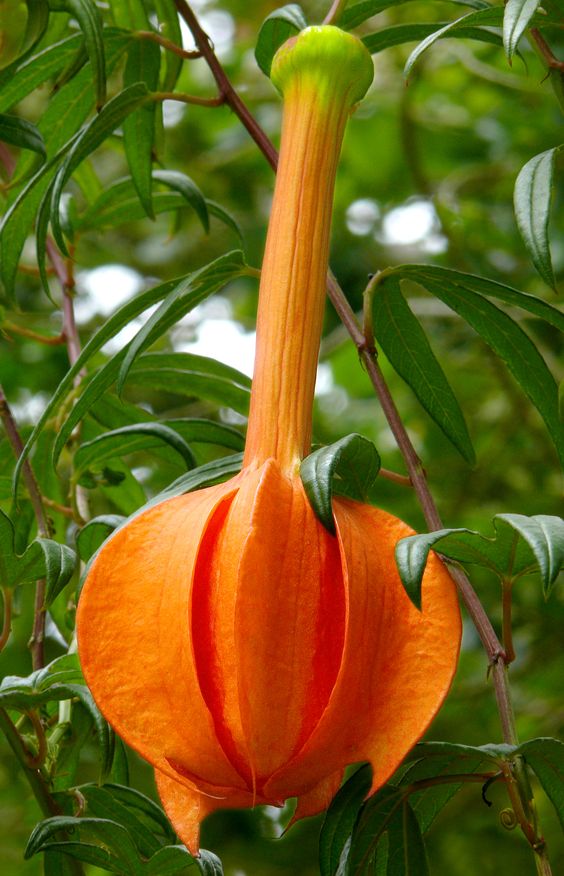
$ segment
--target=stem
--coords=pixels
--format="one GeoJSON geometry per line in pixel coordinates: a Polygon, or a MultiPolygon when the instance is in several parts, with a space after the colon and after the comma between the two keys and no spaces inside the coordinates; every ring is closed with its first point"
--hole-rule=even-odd
{"type": "Polygon", "coordinates": [[[29,765],[29,755],[22,739],[17,729],[13,723],[7,711],[0,707],[0,727],[3,731],[30,785],[43,814],[48,817],[62,814],[62,811],[51,795],[47,782],[40,769],[29,765]]]}
{"type": "Polygon", "coordinates": [[[335,25],[339,20],[349,0],[334,0],[328,12],[323,21],[323,25],[335,25]]]}
{"type": "Polygon", "coordinates": [[[2,325],[2,329],[9,333],[18,335],[49,346],[59,346],[65,343],[65,338],[63,334],[52,336],[46,336],[29,329],[17,325],[7,320],[2,325]]]}
{"type": "Polygon", "coordinates": [[[207,98],[185,94],[178,92],[153,92],[150,97],[151,100],[159,102],[169,100],[181,102],[193,105],[208,107],[217,107],[226,103],[226,97],[220,94],[217,98],[207,98]]]}
{"type": "Polygon", "coordinates": [[[564,71],[564,62],[557,59],[554,55],[550,47],[537,28],[531,28],[530,34],[538,49],[541,56],[549,69],[564,71]]]}
{"type": "MultiPolygon", "coordinates": [[[[34,616],[32,632],[29,644],[32,658],[32,666],[35,671],[44,666],[44,652],[45,620],[46,616],[45,599],[46,586],[44,579],[39,579],[36,584],[34,607],[34,616]]],[[[44,508],[41,493],[29,460],[25,460],[23,467],[23,474],[36,519],[39,535],[45,538],[50,537],[50,526],[44,508]]],[[[0,386],[0,419],[3,424],[9,442],[17,460],[23,451],[23,443],[18,431],[16,423],[9,406],[1,385],[0,386]]]]}
{"type": "Polygon", "coordinates": [[[12,606],[12,592],[11,588],[5,587],[1,587],[0,590],[2,595],[3,609],[3,617],[2,630],[0,634],[0,653],[7,643],[11,632],[12,606]]]}
{"type": "Polygon", "coordinates": [[[160,35],[153,31],[138,31],[133,34],[134,38],[139,39],[149,40],[154,42],[171,52],[184,59],[190,60],[197,59],[202,57],[201,52],[185,50],[172,41],[160,35]]]}
{"type": "Polygon", "coordinates": [[[515,660],[515,653],[513,644],[512,629],[512,593],[513,581],[510,579],[502,579],[502,638],[506,657],[505,662],[508,665],[515,660]]]}
{"type": "Polygon", "coordinates": [[[252,138],[257,144],[274,170],[277,165],[277,154],[276,150],[265,133],[255,120],[233,87],[216,56],[207,34],[202,29],[197,18],[186,0],[175,0],[175,5],[180,15],[186,23],[191,31],[198,49],[205,60],[218,86],[220,94],[224,96],[225,101],[238,117],[252,138]]]}

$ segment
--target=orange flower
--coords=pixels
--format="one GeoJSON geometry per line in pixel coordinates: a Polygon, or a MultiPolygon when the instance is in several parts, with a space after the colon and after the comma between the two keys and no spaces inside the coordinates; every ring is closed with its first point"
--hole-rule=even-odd
{"type": "Polygon", "coordinates": [[[88,576],[78,608],[79,653],[86,679],[102,712],[125,740],[155,767],[160,797],[176,830],[191,851],[198,851],[200,820],[215,809],[281,803],[288,797],[298,797],[296,819],[323,810],[336,792],[346,764],[369,759],[373,769],[373,790],[385,782],[427,727],[445,697],[456,666],[461,622],[453,582],[437,557],[431,557],[423,581],[423,612],[414,609],[399,580],[393,555],[396,541],[412,532],[402,521],[381,510],[342,498],[334,499],[335,536],[322,527],[306,498],[299,475],[299,462],[310,450],[313,393],[322,322],[334,180],[346,120],[371,83],[373,62],[358,39],[332,27],[308,29],[279,49],[271,73],[285,100],[281,155],[260,287],[255,371],[243,471],[227,483],[168,500],[135,518],[106,542],[88,576]]]}

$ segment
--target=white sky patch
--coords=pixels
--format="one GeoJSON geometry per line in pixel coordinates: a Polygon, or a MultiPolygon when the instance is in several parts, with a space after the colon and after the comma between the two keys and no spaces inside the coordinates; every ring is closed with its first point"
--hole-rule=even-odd
{"type": "Polygon", "coordinates": [[[440,225],[435,209],[429,201],[423,200],[415,200],[390,210],[382,219],[382,240],[385,244],[395,246],[401,245],[410,246],[417,245],[424,250],[430,253],[437,253],[444,252],[447,247],[446,239],[439,233],[440,225]]]}
{"type": "MultiPolygon", "coordinates": [[[[235,23],[233,18],[227,11],[210,9],[206,11],[207,3],[200,3],[201,12],[198,17],[203,30],[207,33],[211,40],[218,57],[223,60],[230,54],[233,48],[235,33],[235,23]]],[[[180,23],[183,46],[186,50],[193,50],[195,46],[193,37],[186,23],[181,18],[180,23]]]]}
{"type": "Polygon", "coordinates": [[[374,229],[375,224],[380,216],[380,209],[376,201],[372,199],[364,198],[352,202],[348,208],[346,214],[346,222],[348,230],[353,234],[357,236],[365,236],[371,233],[374,229]]]}
{"type": "Polygon", "coordinates": [[[77,276],[78,293],[75,300],[75,317],[78,324],[82,325],[88,322],[96,315],[108,316],[124,303],[140,292],[144,286],[144,280],[141,275],[129,267],[117,264],[112,264],[81,272],[77,276]]]}

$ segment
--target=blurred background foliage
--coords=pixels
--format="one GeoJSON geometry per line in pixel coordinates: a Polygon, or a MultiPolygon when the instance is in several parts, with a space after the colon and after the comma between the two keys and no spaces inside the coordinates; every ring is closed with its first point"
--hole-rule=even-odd
{"type": "MultiPolygon", "coordinates": [[[[406,83],[401,69],[414,44],[389,48],[375,56],[375,84],[348,128],[337,182],[332,243],[332,268],[357,312],[368,275],[390,265],[424,261],[487,276],[555,303],[558,299],[536,274],[516,228],[511,197],[516,175],[527,160],[562,141],[562,113],[541,60],[525,38],[511,67],[499,47],[465,40],[440,41],[422,57],[406,83]]],[[[539,416],[510,375],[473,331],[442,304],[413,283],[407,290],[413,311],[418,315],[463,407],[477,454],[477,465],[471,469],[450,445],[382,355],[379,360],[425,469],[446,526],[466,526],[489,534],[494,513],[560,514],[562,483],[555,450],[539,416]]],[[[83,343],[124,300],[158,281],[185,274],[239,245],[233,229],[213,218],[207,236],[192,210],[185,210],[81,234],[76,247],[76,311],[83,343]]],[[[209,108],[166,102],[156,163],[188,174],[208,198],[224,206],[240,227],[249,264],[260,267],[274,174],[229,108],[209,108]]],[[[520,579],[514,593],[514,624],[517,659],[510,672],[520,737],[561,736],[564,728],[562,636],[564,597],[560,586],[545,604],[538,579],[520,579]]],[[[440,876],[532,872],[534,866],[522,835],[502,828],[498,813],[507,803],[501,786],[490,789],[491,809],[482,802],[478,785],[459,793],[433,825],[428,842],[431,872],[440,876]]],[[[374,441],[386,468],[404,473],[403,462],[356,353],[332,308],[328,304],[315,415],[315,441],[327,444],[355,430],[374,441]]],[[[288,813],[260,810],[218,813],[204,824],[202,845],[221,856],[228,876],[316,874],[319,819],[308,819],[277,840],[288,813]]],[[[199,0],[193,4],[227,72],[266,132],[278,142],[280,99],[255,62],[253,50],[261,22],[276,4],[241,0],[199,0]]],[[[244,277],[202,305],[155,346],[161,350],[193,350],[218,357],[243,370],[250,368],[257,282],[244,277]]],[[[487,679],[485,657],[474,629],[467,622],[460,665],[453,690],[426,737],[478,745],[501,740],[492,684],[487,679]]],[[[40,345],[5,328],[0,344],[0,377],[23,434],[27,433],[69,367],[65,348],[40,345]]],[[[129,512],[183,472],[180,458],[140,452],[109,466],[125,478],[120,484],[98,472],[88,487],[92,514],[129,512]]],[[[0,814],[3,876],[42,873],[40,857],[23,862],[21,853],[40,812],[4,740],[0,738],[0,814]]],[[[204,402],[125,385],[124,405],[137,404],[163,418],[203,416],[242,426],[241,418],[204,402]]],[[[6,318],[29,329],[57,334],[62,316],[47,300],[34,273],[19,272],[17,290],[20,311],[6,308],[6,318]]],[[[33,588],[22,588],[12,636],[0,659],[1,674],[29,674],[28,642],[33,608],[33,588]]],[[[462,13],[450,3],[411,0],[362,24],[360,34],[397,23],[442,22],[462,13]]],[[[101,190],[128,172],[116,135],[83,166],[68,189],[81,211],[81,185],[94,173],[101,190]]],[[[424,521],[412,490],[379,478],[371,500],[423,530],[424,521]]],[[[515,314],[534,338],[557,379],[563,379],[563,336],[538,320],[515,314]]],[[[69,459],[63,454],[57,478],[46,463],[48,433],[33,458],[44,493],[57,502],[67,502],[69,459]]],[[[58,656],[72,629],[73,584],[58,598],[48,640],[48,657],[58,656]]],[[[538,805],[555,873],[564,871],[564,845],[553,810],[539,792],[538,805]]],[[[213,96],[216,90],[203,60],[185,62],[177,88],[191,94],[213,96]]],[[[557,280],[564,270],[562,186],[555,186],[551,218],[553,261],[557,280]]],[[[472,580],[496,625],[501,621],[499,584],[479,569],[472,580]]],[[[9,480],[14,463],[6,438],[0,438],[0,495],[3,509],[11,511],[9,480]]],[[[27,120],[39,120],[49,99],[49,85],[35,91],[16,108],[27,120]]],[[[132,785],[154,797],[150,770],[128,751],[132,785]]],[[[83,750],[80,780],[96,779],[94,745],[83,750]]],[[[329,3],[303,0],[309,22],[321,21],[329,3]]],[[[550,42],[556,55],[564,58],[564,33],[555,29],[550,42]]],[[[68,14],[56,17],[62,36],[77,28],[68,14]]],[[[84,422],[82,438],[93,437],[101,428],[91,417],[84,422]]],[[[201,463],[218,452],[200,444],[195,448],[201,463]]],[[[53,512],[58,532],[64,536],[69,521],[53,512]]],[[[33,264],[33,247],[24,252],[24,264],[33,264]]]]}

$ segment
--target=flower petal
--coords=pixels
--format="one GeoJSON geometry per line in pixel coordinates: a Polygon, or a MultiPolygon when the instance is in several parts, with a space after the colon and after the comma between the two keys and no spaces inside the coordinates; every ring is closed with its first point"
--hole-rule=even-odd
{"type": "Polygon", "coordinates": [[[237,480],[166,501],[135,518],[112,537],[100,552],[90,571],[79,602],[77,624],[80,659],[86,680],[101,711],[125,741],[156,767],[174,776],[169,760],[176,760],[196,775],[220,785],[244,787],[244,783],[228,761],[216,737],[212,720],[200,690],[192,650],[190,617],[192,577],[201,540],[206,529],[235,493],[237,480]]]}
{"type": "MultiPolygon", "coordinates": [[[[260,793],[263,782],[298,751],[315,727],[328,702],[340,666],[344,629],[344,597],[338,541],[323,529],[313,514],[300,482],[286,477],[271,459],[255,471],[247,471],[223,525],[205,575],[198,569],[194,594],[194,640],[201,686],[212,714],[216,717],[216,732],[233,763],[243,775],[246,764],[248,784],[260,793]]],[[[211,552],[202,550],[202,558],[211,552]]]]}
{"type": "Polygon", "coordinates": [[[357,761],[370,760],[373,768],[373,791],[385,782],[427,728],[446,696],[456,668],[461,632],[460,617],[454,582],[436,555],[430,557],[423,580],[423,612],[418,612],[407,597],[396,569],[394,551],[396,542],[413,531],[402,521],[381,510],[340,498],[334,504],[348,598],[347,629],[342,665],[328,706],[316,730],[293,761],[267,784],[264,792],[284,796],[287,788],[308,790],[319,778],[320,764],[328,773],[357,761]]]}

